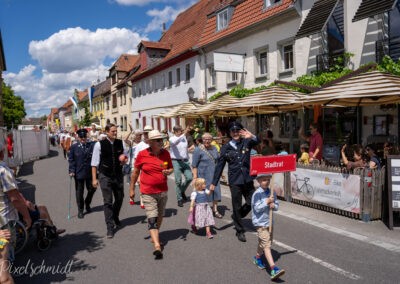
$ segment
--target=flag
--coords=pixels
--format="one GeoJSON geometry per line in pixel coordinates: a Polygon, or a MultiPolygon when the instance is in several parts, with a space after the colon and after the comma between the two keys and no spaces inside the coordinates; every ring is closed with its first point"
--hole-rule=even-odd
{"type": "Polygon", "coordinates": [[[75,113],[79,112],[78,111],[78,103],[76,98],[74,97],[76,96],[68,98],[70,99],[75,108],[75,113]]]}
{"type": "Polygon", "coordinates": [[[92,102],[94,93],[95,90],[93,86],[92,86],[88,88],[88,96],[90,107],[90,112],[94,111],[93,110],[92,102]]]}

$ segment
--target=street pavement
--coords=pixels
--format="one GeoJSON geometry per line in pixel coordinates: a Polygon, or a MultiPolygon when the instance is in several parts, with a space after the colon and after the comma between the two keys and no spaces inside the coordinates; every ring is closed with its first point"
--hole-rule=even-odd
{"type": "MultiPolygon", "coordinates": [[[[83,219],[78,219],[73,188],[72,193],[71,219],[67,219],[70,180],[66,161],[56,148],[52,148],[49,158],[27,163],[22,167],[19,177],[21,191],[30,199],[38,204],[43,204],[47,206],[56,225],[67,230],[52,246],[48,251],[40,252],[36,249],[34,241],[30,241],[24,251],[17,255],[13,268],[15,283],[56,283],[60,282],[87,283],[269,283],[269,276],[265,270],[260,270],[250,261],[257,248],[257,238],[251,223],[250,215],[244,220],[247,230],[247,243],[239,242],[235,236],[231,218],[229,189],[223,185],[223,199],[219,209],[224,214],[224,219],[216,219],[215,236],[211,241],[206,238],[203,230],[198,236],[191,233],[187,221],[189,203],[184,204],[184,208],[177,207],[173,178],[169,182],[169,198],[160,237],[165,243],[164,260],[154,260],[144,212],[137,204],[132,206],[129,203],[127,186],[125,186],[125,197],[121,213],[122,228],[116,232],[114,239],[105,239],[106,230],[102,208],[102,200],[101,191],[96,192],[92,205],[94,210],[83,219]]],[[[400,230],[390,231],[380,220],[367,223],[356,220],[282,201],[280,209],[275,215],[274,240],[272,251],[278,266],[286,270],[285,275],[277,283],[400,283],[400,230]]]]}

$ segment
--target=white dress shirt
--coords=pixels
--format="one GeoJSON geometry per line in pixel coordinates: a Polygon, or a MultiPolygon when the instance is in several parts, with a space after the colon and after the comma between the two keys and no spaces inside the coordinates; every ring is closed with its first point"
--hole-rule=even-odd
{"type": "Polygon", "coordinates": [[[176,159],[181,160],[188,159],[188,143],[185,134],[182,134],[182,135],[178,137],[174,135],[169,139],[170,145],[170,151],[171,159],[176,159]]]}
{"type": "MultiPolygon", "coordinates": [[[[92,158],[91,162],[91,166],[98,167],[100,162],[101,150],[101,145],[99,141],[95,143],[93,150],[92,158]]],[[[121,143],[123,144],[124,155],[128,155],[129,152],[129,148],[126,147],[125,143],[121,143]]],[[[106,140],[107,138],[112,145],[113,143],[107,136],[106,140]]]]}

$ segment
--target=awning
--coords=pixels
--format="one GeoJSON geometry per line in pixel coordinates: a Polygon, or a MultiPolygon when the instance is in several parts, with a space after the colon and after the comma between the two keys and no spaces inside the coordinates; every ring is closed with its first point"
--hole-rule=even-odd
{"type": "Polygon", "coordinates": [[[227,95],[221,97],[216,100],[190,112],[184,114],[185,117],[196,117],[204,115],[213,116],[247,116],[257,114],[280,113],[278,112],[297,110],[303,108],[303,101],[307,96],[299,92],[284,88],[283,87],[273,86],[257,93],[255,93],[243,98],[238,98],[227,95]]]}
{"type": "Polygon", "coordinates": [[[306,100],[304,102],[305,105],[319,104],[327,106],[327,105],[344,106],[363,106],[400,103],[400,76],[398,76],[378,71],[374,71],[364,73],[358,75],[344,80],[322,89],[307,96],[306,100]]]}
{"type": "Polygon", "coordinates": [[[296,38],[300,38],[322,31],[327,24],[329,19],[340,0],[317,0],[314,4],[310,10],[306,18],[303,22],[295,37],[296,38]]]}
{"type": "Polygon", "coordinates": [[[200,104],[192,102],[187,102],[189,103],[184,103],[176,106],[170,109],[169,110],[154,116],[155,117],[160,117],[167,118],[176,117],[181,115],[187,112],[189,112],[196,109],[201,106],[200,104]]]}
{"type": "Polygon", "coordinates": [[[354,22],[357,21],[380,14],[393,9],[395,6],[398,0],[363,0],[358,9],[352,21],[354,22]]]}

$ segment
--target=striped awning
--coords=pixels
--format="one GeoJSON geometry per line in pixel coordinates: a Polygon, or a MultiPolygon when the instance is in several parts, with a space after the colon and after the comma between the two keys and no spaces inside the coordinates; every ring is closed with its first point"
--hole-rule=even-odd
{"type": "Polygon", "coordinates": [[[195,117],[207,115],[210,116],[247,116],[257,114],[279,113],[285,111],[297,110],[303,108],[303,101],[307,96],[299,92],[284,88],[283,87],[273,86],[257,93],[255,93],[243,98],[238,98],[227,95],[221,97],[216,100],[184,114],[185,117],[195,117]]]}
{"type": "Polygon", "coordinates": [[[189,103],[184,103],[173,107],[167,111],[164,112],[154,116],[155,117],[159,117],[168,118],[180,116],[185,113],[187,112],[191,112],[191,111],[196,109],[200,107],[201,105],[197,103],[193,102],[187,102],[189,103]]]}
{"type": "Polygon", "coordinates": [[[309,94],[304,102],[305,105],[319,104],[324,105],[347,106],[363,106],[400,103],[400,76],[390,74],[379,71],[374,71],[363,73],[358,75],[344,80],[322,89],[319,91],[309,94]]]}
{"type": "Polygon", "coordinates": [[[397,2],[397,0],[363,0],[358,9],[352,21],[354,22],[383,13],[387,11],[389,11],[393,9],[397,2]]]}

